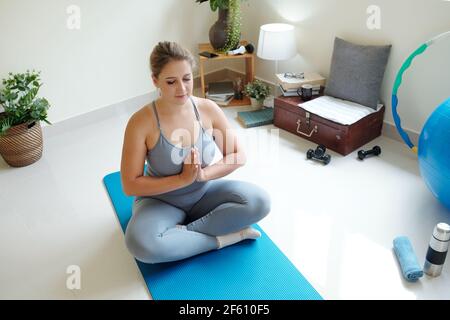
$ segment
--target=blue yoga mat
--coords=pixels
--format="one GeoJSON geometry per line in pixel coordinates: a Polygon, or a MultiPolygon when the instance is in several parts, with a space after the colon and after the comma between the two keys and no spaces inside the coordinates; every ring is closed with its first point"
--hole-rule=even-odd
{"type": "MultiPolygon", "coordinates": [[[[158,264],[147,264],[136,261],[151,294],[154,300],[317,300],[323,299],[303,276],[270,239],[258,225],[253,226],[262,232],[262,237],[256,240],[246,240],[234,245],[219,250],[215,250],[181,261],[158,264]]],[[[119,171],[106,176],[103,180],[108,192],[124,232],[132,213],[132,204],[135,197],[128,197],[123,193],[119,171]]]]}

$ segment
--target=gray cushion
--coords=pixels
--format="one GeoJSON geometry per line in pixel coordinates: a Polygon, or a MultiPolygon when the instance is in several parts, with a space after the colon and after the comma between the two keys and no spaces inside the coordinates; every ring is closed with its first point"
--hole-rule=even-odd
{"type": "Polygon", "coordinates": [[[355,102],[371,108],[376,109],[379,101],[380,90],[391,48],[391,45],[379,46],[367,46],[354,44],[336,37],[334,45],[334,49],[331,64],[330,74],[325,91],[325,95],[355,102]]]}

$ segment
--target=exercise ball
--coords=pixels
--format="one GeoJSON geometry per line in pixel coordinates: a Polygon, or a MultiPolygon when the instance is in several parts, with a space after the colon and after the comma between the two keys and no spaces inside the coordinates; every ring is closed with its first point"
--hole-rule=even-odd
{"type": "Polygon", "coordinates": [[[447,208],[450,210],[450,97],[445,102],[435,109],[426,122],[419,137],[418,150],[418,156],[420,172],[427,186],[438,200],[447,208]]]}

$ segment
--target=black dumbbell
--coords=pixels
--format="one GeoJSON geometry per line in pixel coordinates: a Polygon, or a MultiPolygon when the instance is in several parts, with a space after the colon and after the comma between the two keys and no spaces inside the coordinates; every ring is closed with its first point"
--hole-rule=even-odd
{"type": "Polygon", "coordinates": [[[331,160],[331,156],[328,154],[326,154],[326,147],[322,145],[318,145],[315,150],[311,149],[310,148],[307,152],[307,159],[313,159],[318,161],[322,161],[326,166],[331,160]]]}
{"type": "Polygon", "coordinates": [[[358,151],[358,157],[360,160],[364,160],[367,156],[373,155],[378,156],[380,153],[381,155],[381,149],[379,146],[375,146],[370,150],[366,151],[362,150],[358,151]]]}

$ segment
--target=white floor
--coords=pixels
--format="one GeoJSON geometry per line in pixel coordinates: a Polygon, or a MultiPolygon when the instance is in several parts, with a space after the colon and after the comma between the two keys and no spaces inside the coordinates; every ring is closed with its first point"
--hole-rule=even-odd
{"type": "MultiPolygon", "coordinates": [[[[450,299],[450,261],[446,264],[442,275],[437,278],[423,277],[419,282],[411,284],[404,281],[392,250],[392,240],[399,235],[407,235],[411,240],[420,263],[423,263],[432,229],[437,222],[450,222],[450,214],[433,198],[420,177],[415,156],[399,142],[382,136],[366,146],[366,150],[377,144],[382,147],[382,156],[361,162],[356,159],[356,151],[345,158],[331,151],[332,160],[328,167],[305,159],[305,154],[314,144],[270,125],[244,130],[236,120],[236,112],[250,107],[224,109],[233,126],[237,128],[249,158],[247,165],[225,178],[246,180],[259,184],[272,194],[272,212],[259,224],[263,229],[320,293],[327,299],[450,299]]],[[[22,168],[11,168],[0,158],[0,299],[149,299],[150,295],[132,256],[126,251],[123,235],[102,181],[105,175],[119,170],[124,127],[133,109],[126,111],[115,110],[105,115],[97,112],[90,121],[69,120],[44,129],[44,155],[36,164],[22,168]],[[67,268],[77,264],[81,269],[81,290],[70,290],[66,288],[67,268]]]]}

